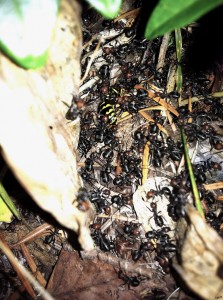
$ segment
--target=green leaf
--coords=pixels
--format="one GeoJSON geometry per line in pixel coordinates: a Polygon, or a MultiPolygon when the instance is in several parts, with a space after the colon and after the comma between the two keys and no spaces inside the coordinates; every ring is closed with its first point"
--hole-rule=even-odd
{"type": "Polygon", "coordinates": [[[20,214],[16,208],[2,184],[1,182],[0,184],[0,221],[6,222],[10,222],[12,217],[12,212],[20,221],[21,217],[20,214]]]}
{"type": "Polygon", "coordinates": [[[47,57],[47,51],[49,47],[53,31],[57,16],[60,0],[4,0],[0,0],[0,49],[19,65],[25,68],[37,68],[42,66],[45,64],[47,57]]]}
{"type": "Polygon", "coordinates": [[[145,36],[148,39],[152,39],[165,33],[184,26],[196,20],[202,16],[209,11],[222,4],[223,4],[223,0],[160,0],[153,11],[149,20],[146,27],[145,36]]]}
{"type": "Polygon", "coordinates": [[[2,199],[1,197],[0,200],[0,222],[4,222],[9,223],[12,221],[13,214],[12,213],[9,209],[5,203],[2,199]]]}
{"type": "Polygon", "coordinates": [[[115,18],[118,14],[122,3],[122,0],[87,0],[94,8],[106,18],[109,19],[115,18]]]}

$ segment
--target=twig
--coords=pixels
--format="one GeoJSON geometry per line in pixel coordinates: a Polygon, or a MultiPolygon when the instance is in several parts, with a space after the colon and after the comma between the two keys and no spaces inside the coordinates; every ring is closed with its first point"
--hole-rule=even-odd
{"type": "Polygon", "coordinates": [[[146,180],[147,180],[148,176],[148,160],[149,160],[150,142],[147,142],[144,148],[143,158],[142,161],[142,166],[143,164],[144,168],[142,168],[142,183],[143,185],[146,180]]]}
{"type": "Polygon", "coordinates": [[[15,257],[10,248],[4,239],[3,235],[1,233],[0,236],[0,249],[2,249],[2,250],[7,257],[13,268],[17,274],[22,284],[29,295],[34,299],[36,298],[36,295],[32,287],[28,281],[27,281],[26,277],[19,267],[19,264],[15,257]]]}
{"type": "MultiPolygon", "coordinates": [[[[140,114],[147,120],[151,122],[156,122],[145,112],[150,109],[147,109],[146,108],[141,110],[140,109],[139,114],[140,114]]],[[[160,131],[161,131],[167,135],[168,137],[169,135],[167,131],[162,125],[158,123],[157,125],[160,131]]]]}
{"type": "Polygon", "coordinates": [[[88,75],[91,65],[96,56],[101,44],[101,40],[100,37],[97,45],[89,61],[84,75],[80,81],[80,85],[82,84],[88,75]]]}
{"type": "MultiPolygon", "coordinates": [[[[188,110],[191,114],[192,112],[192,106],[191,97],[189,97],[188,104],[188,110]]],[[[193,119],[193,118],[190,117],[188,120],[188,123],[192,123],[193,119]]]]}
{"type": "Polygon", "coordinates": [[[180,174],[182,170],[182,168],[183,168],[185,163],[185,159],[184,155],[183,155],[180,161],[179,165],[177,169],[177,174],[180,174]]]}
{"type": "Polygon", "coordinates": [[[32,240],[37,238],[38,237],[43,235],[43,231],[44,232],[49,229],[52,229],[53,227],[53,226],[47,223],[45,223],[36,228],[32,231],[30,232],[24,237],[16,243],[13,246],[12,244],[12,248],[16,248],[19,245],[23,243],[25,243],[29,241],[30,242],[32,240]]]}
{"type": "MultiPolygon", "coordinates": [[[[94,87],[92,86],[98,81],[99,81],[100,78],[97,76],[96,76],[92,78],[84,84],[80,86],[79,91],[79,93],[81,93],[90,87],[94,87]]],[[[82,95],[81,96],[82,99],[86,97],[82,95]]],[[[86,94],[88,93],[84,94],[84,95],[88,95],[86,94]]]]}
{"type": "Polygon", "coordinates": [[[116,22],[122,19],[123,19],[134,16],[134,17],[138,15],[141,9],[142,8],[136,8],[136,9],[126,12],[122,14],[115,19],[114,18],[114,22],[116,22]]]}
{"type": "Polygon", "coordinates": [[[223,188],[223,182],[216,182],[218,183],[206,184],[203,185],[206,190],[210,190],[221,189],[223,188]]]}
{"type": "MultiPolygon", "coordinates": [[[[223,92],[216,92],[211,94],[210,94],[206,96],[200,95],[201,96],[192,97],[191,100],[192,103],[197,102],[206,98],[210,98],[211,97],[212,99],[212,96],[214,101],[214,98],[219,98],[223,97],[223,92]]],[[[181,101],[180,106],[183,106],[188,104],[189,99],[185,99],[181,101]]]]}
{"type": "MultiPolygon", "coordinates": [[[[168,81],[166,86],[166,90],[167,94],[172,92],[174,90],[176,81],[176,70],[177,68],[175,64],[171,64],[169,68],[168,75],[168,81]]],[[[176,59],[176,57],[174,54],[174,58],[176,59]]]]}
{"type": "Polygon", "coordinates": [[[165,60],[165,58],[168,46],[170,35],[170,33],[165,33],[167,34],[164,34],[160,48],[158,59],[158,64],[157,62],[156,70],[158,70],[158,71],[163,68],[165,60]]]}
{"type": "Polygon", "coordinates": [[[20,246],[23,254],[26,259],[27,262],[31,270],[36,276],[36,278],[40,284],[44,287],[45,287],[47,283],[40,271],[38,270],[36,265],[35,262],[30,254],[28,249],[24,243],[23,242],[20,246]]]}
{"type": "Polygon", "coordinates": [[[143,89],[147,91],[149,99],[150,98],[156,102],[160,104],[175,115],[176,117],[177,115],[178,118],[179,114],[173,106],[169,104],[163,99],[159,97],[158,98],[152,90],[148,90],[143,87],[144,86],[137,85],[133,88],[138,89],[143,89]]]}
{"type": "Polygon", "coordinates": [[[173,132],[176,132],[177,130],[176,126],[172,119],[172,117],[169,111],[167,110],[166,109],[165,113],[167,117],[168,120],[173,132]]]}
{"type": "MultiPolygon", "coordinates": [[[[12,265],[17,272],[18,276],[20,276],[22,275],[23,277],[28,279],[28,280],[34,287],[38,292],[40,296],[47,300],[55,300],[55,298],[50,295],[38,282],[18,261],[14,256],[12,252],[6,243],[5,241],[3,244],[2,238],[1,236],[0,243],[0,247],[9,260],[12,265]]],[[[33,295],[30,295],[34,298],[35,298],[35,294],[33,290],[33,295]]],[[[28,282],[26,283],[30,285],[28,282]]]]}
{"type": "Polygon", "coordinates": [[[93,36],[92,37],[85,45],[84,43],[83,50],[89,46],[93,41],[94,40],[98,38],[98,35],[96,34],[93,36]]]}
{"type": "Polygon", "coordinates": [[[111,216],[104,214],[101,214],[97,215],[97,217],[102,218],[109,218],[111,219],[123,221],[135,223],[139,223],[139,222],[135,217],[131,217],[120,215],[115,214],[111,216]]]}

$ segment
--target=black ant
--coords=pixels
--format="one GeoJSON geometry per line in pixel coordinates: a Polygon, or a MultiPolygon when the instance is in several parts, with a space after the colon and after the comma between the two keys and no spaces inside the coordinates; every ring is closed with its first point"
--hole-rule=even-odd
{"type": "Polygon", "coordinates": [[[80,174],[83,180],[87,182],[88,184],[92,186],[92,184],[93,186],[95,182],[96,184],[97,180],[92,176],[91,172],[87,172],[83,167],[80,172],[80,174]]]}
{"type": "Polygon", "coordinates": [[[154,202],[153,201],[150,205],[151,208],[154,215],[153,216],[155,223],[158,227],[162,227],[164,224],[163,217],[160,215],[158,215],[157,208],[157,204],[154,202]]]}
{"type": "Polygon", "coordinates": [[[54,247],[54,245],[56,241],[56,237],[59,236],[59,229],[55,229],[53,232],[51,229],[51,233],[44,238],[45,243],[49,245],[52,244],[54,247]]]}
{"type": "Polygon", "coordinates": [[[155,246],[153,242],[149,241],[145,242],[142,242],[140,246],[139,250],[132,250],[132,257],[133,261],[138,261],[142,256],[145,252],[153,252],[155,250],[155,246]]]}
{"type": "Polygon", "coordinates": [[[212,170],[215,171],[221,171],[222,169],[221,165],[223,162],[216,162],[211,160],[211,158],[210,158],[205,161],[200,162],[203,163],[203,170],[204,172],[209,171],[211,175],[212,175],[210,171],[212,170]]]}
{"type": "Polygon", "coordinates": [[[169,198],[171,196],[171,192],[169,188],[165,187],[161,188],[160,190],[160,188],[157,190],[150,189],[147,193],[146,195],[147,199],[154,198],[152,197],[159,196],[160,194],[161,198],[164,194],[164,196],[169,198]]]}
{"type": "Polygon", "coordinates": [[[136,237],[140,235],[139,225],[137,224],[125,224],[124,228],[123,229],[123,230],[126,234],[136,236],[136,237]]]}
{"type": "Polygon", "coordinates": [[[124,281],[124,285],[126,285],[127,283],[129,290],[130,288],[131,287],[136,287],[140,285],[140,283],[143,279],[141,277],[133,276],[128,276],[125,274],[120,270],[118,274],[118,277],[124,281]]]}
{"type": "Polygon", "coordinates": [[[162,290],[158,288],[153,288],[155,289],[152,289],[150,293],[146,295],[143,299],[148,300],[163,300],[167,299],[167,297],[166,293],[162,290]]]}
{"type": "MultiPolygon", "coordinates": [[[[70,106],[68,110],[65,115],[65,118],[70,121],[73,121],[77,119],[80,114],[81,110],[85,105],[85,104],[84,100],[75,96],[74,95],[70,106]]],[[[63,103],[67,106],[67,105],[64,101],[63,103]]]]}
{"type": "Polygon", "coordinates": [[[106,252],[113,251],[115,249],[115,245],[113,241],[107,237],[107,235],[101,232],[100,229],[100,224],[96,224],[99,226],[93,226],[94,224],[92,226],[93,230],[94,228],[94,233],[91,234],[96,244],[97,245],[99,246],[101,250],[106,252]]]}
{"type": "Polygon", "coordinates": [[[95,206],[98,212],[101,213],[103,210],[108,212],[109,210],[109,204],[107,200],[105,199],[110,196],[110,191],[107,189],[102,190],[98,189],[90,192],[90,200],[95,206]]]}

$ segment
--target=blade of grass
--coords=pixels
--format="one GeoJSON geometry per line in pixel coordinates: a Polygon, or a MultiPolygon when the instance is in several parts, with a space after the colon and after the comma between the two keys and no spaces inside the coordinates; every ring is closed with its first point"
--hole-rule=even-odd
{"type": "Polygon", "coordinates": [[[192,189],[195,201],[195,205],[202,218],[205,219],[203,210],[199,195],[199,194],[195,179],[193,172],[193,170],[189,155],[189,153],[187,145],[186,137],[184,129],[182,129],[182,139],[184,147],[184,152],[187,165],[189,173],[190,181],[191,181],[192,189]]]}

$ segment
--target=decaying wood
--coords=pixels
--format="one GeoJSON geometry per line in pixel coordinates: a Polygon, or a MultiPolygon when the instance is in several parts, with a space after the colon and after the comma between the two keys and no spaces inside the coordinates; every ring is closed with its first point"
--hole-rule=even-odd
{"type": "Polygon", "coordinates": [[[184,219],[180,221],[177,227],[177,236],[179,243],[178,251],[180,252],[180,258],[179,262],[175,261],[174,267],[191,290],[198,294],[203,299],[212,300],[217,299],[221,299],[223,295],[223,241],[216,231],[207,225],[197,211],[192,207],[187,206],[187,210],[189,219],[189,223],[188,225],[184,219]]]}
{"type": "Polygon", "coordinates": [[[0,103],[1,107],[0,112],[0,141],[4,157],[16,176],[41,208],[49,212],[63,225],[79,234],[79,241],[84,249],[92,249],[93,243],[89,233],[88,224],[92,210],[87,213],[78,210],[75,200],[81,181],[78,174],[75,150],[78,142],[79,132],[79,120],[69,123],[64,117],[67,110],[65,103],[70,104],[73,96],[78,94],[80,75],[80,67],[79,63],[81,50],[81,32],[79,16],[80,12],[78,4],[74,1],[64,1],[61,4],[60,10],[46,66],[38,70],[25,70],[17,66],[4,56],[0,55],[0,86],[1,94],[0,103]]]}
{"type": "Polygon", "coordinates": [[[161,275],[161,273],[155,263],[150,265],[146,263],[145,264],[139,263],[133,263],[123,259],[117,257],[109,253],[103,253],[102,251],[94,250],[92,251],[84,252],[83,250],[81,253],[81,257],[86,260],[88,260],[86,259],[92,260],[97,258],[98,260],[109,264],[125,272],[136,273],[137,273],[150,279],[154,278],[155,276],[154,275],[156,274],[161,275]]]}

